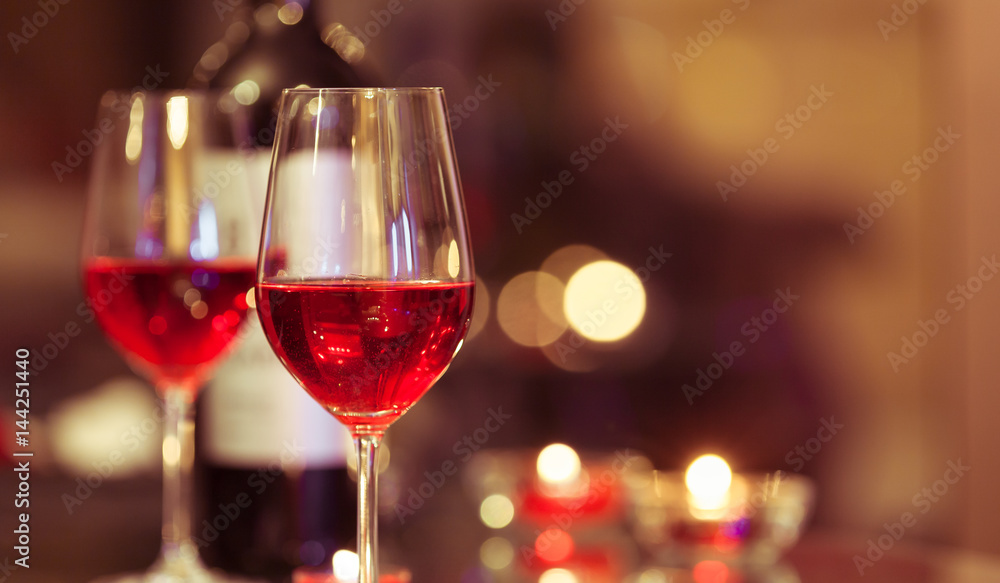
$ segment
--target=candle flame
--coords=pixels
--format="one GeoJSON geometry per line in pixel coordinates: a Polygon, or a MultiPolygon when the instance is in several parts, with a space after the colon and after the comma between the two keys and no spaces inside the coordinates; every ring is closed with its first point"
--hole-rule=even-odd
{"type": "Polygon", "coordinates": [[[359,570],[359,558],[357,554],[351,551],[345,550],[339,550],[334,553],[332,560],[332,564],[334,575],[337,581],[350,582],[358,580],[359,570]]]}
{"type": "Polygon", "coordinates": [[[173,147],[178,150],[183,146],[187,139],[189,130],[189,104],[187,96],[174,96],[169,99],[166,104],[167,120],[167,133],[170,141],[173,147]]]}
{"type": "Polygon", "coordinates": [[[703,509],[716,509],[721,508],[729,502],[729,492],[732,481],[732,471],[724,459],[716,455],[703,455],[692,462],[685,473],[685,481],[693,506],[703,509]]]}
{"type": "Polygon", "coordinates": [[[581,463],[578,454],[568,445],[556,443],[545,447],[538,456],[536,465],[539,478],[543,483],[551,485],[568,485],[573,483],[579,478],[581,471],[581,463]]]}

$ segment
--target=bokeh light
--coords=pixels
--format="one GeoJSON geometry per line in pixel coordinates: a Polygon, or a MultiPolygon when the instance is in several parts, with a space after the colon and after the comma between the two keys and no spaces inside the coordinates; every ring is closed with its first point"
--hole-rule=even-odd
{"type": "Polygon", "coordinates": [[[498,296],[497,307],[497,319],[504,332],[515,342],[522,345],[532,347],[544,346],[553,342],[566,330],[567,324],[563,318],[559,317],[557,306],[561,303],[564,292],[564,286],[557,278],[547,273],[536,271],[530,271],[515,276],[505,285],[498,296]],[[549,314],[555,314],[555,318],[549,314]]]}
{"type": "Polygon", "coordinates": [[[654,568],[650,568],[641,573],[636,580],[636,583],[669,583],[667,576],[663,571],[654,568]]]}
{"type": "Polygon", "coordinates": [[[539,577],[538,583],[577,583],[580,581],[573,572],[566,569],[558,568],[545,570],[539,577]]]}
{"type": "Polygon", "coordinates": [[[506,539],[502,537],[492,537],[483,542],[480,548],[480,559],[483,565],[490,569],[497,570],[503,569],[509,566],[514,559],[515,551],[512,544],[506,539]]]}
{"type": "Polygon", "coordinates": [[[299,22],[305,13],[301,5],[296,2],[288,2],[281,7],[278,11],[278,17],[281,22],[286,25],[293,25],[299,22]]]}
{"type": "Polygon", "coordinates": [[[572,556],[575,548],[574,542],[570,534],[563,530],[556,528],[551,528],[540,533],[535,541],[535,551],[538,557],[547,562],[551,563],[555,563],[567,560],[572,556]]]}
{"type": "Polygon", "coordinates": [[[622,264],[607,259],[588,264],[577,271],[570,279],[565,289],[564,311],[570,326],[585,338],[596,341],[607,342],[618,340],[630,334],[641,322],[646,310],[646,296],[642,283],[634,272],[622,264]]]}
{"type": "Polygon", "coordinates": [[[540,270],[554,276],[565,284],[569,281],[573,274],[585,265],[608,258],[605,253],[594,247],[582,244],[574,244],[562,247],[549,255],[542,263],[540,270]]]}
{"type": "Polygon", "coordinates": [[[260,89],[258,84],[252,80],[247,79],[238,83],[231,91],[237,102],[243,105],[250,105],[256,102],[260,95],[260,89]]]}
{"type": "Polygon", "coordinates": [[[359,558],[357,554],[351,551],[345,550],[338,550],[333,554],[332,564],[334,575],[338,581],[357,581],[359,573],[359,558]]]}
{"type": "Polygon", "coordinates": [[[692,462],[685,473],[685,483],[695,505],[701,507],[716,507],[727,497],[732,481],[732,473],[728,463],[718,455],[708,454],[699,457],[692,462]]]}
{"type": "Polygon", "coordinates": [[[511,500],[506,496],[502,494],[494,494],[485,498],[481,504],[479,514],[482,521],[488,528],[499,529],[506,527],[513,520],[514,514],[514,506],[511,500]]]}
{"type": "Polygon", "coordinates": [[[704,560],[695,564],[692,570],[692,575],[695,583],[726,583],[729,579],[729,569],[724,562],[709,560],[704,560]]]}
{"type": "Polygon", "coordinates": [[[578,479],[581,471],[581,461],[575,450],[568,445],[557,443],[544,447],[539,454],[536,462],[536,466],[539,477],[545,482],[553,484],[561,484],[570,483],[578,479]]]}

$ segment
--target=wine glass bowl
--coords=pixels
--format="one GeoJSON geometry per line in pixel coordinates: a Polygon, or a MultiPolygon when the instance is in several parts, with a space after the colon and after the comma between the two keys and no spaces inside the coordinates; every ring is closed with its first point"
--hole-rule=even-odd
{"type": "Polygon", "coordinates": [[[101,100],[102,120],[119,119],[97,150],[91,179],[83,249],[84,292],[91,299],[117,283],[124,284],[113,300],[94,312],[99,325],[132,367],[162,390],[169,386],[193,393],[228,349],[247,314],[246,291],[253,286],[253,250],[257,229],[249,205],[246,178],[236,147],[242,121],[239,108],[224,95],[176,92],[126,94],[110,92],[101,100]]]}
{"type": "Polygon", "coordinates": [[[360,431],[382,432],[420,398],[445,370],[462,342],[471,310],[472,284],[467,282],[448,284],[438,282],[384,283],[346,280],[338,283],[261,283],[260,312],[266,318],[264,326],[268,335],[280,339],[280,356],[306,390],[341,422],[360,431]]]}
{"type": "Polygon", "coordinates": [[[193,402],[198,388],[209,376],[214,366],[232,349],[247,315],[255,273],[254,257],[259,224],[253,215],[242,157],[237,150],[246,130],[245,111],[225,93],[171,92],[106,93],[100,102],[98,126],[105,133],[95,149],[90,178],[82,248],[83,289],[96,320],[113,346],[137,373],[151,380],[164,403],[164,483],[162,540],[159,561],[147,572],[116,579],[120,581],[213,581],[222,579],[202,566],[192,535],[193,402]]]}
{"type": "Polygon", "coordinates": [[[459,179],[442,90],[438,88],[285,89],[280,104],[258,265],[256,292],[258,314],[273,350],[302,387],[352,431],[359,456],[359,537],[360,583],[376,581],[374,460],[379,440],[389,426],[410,408],[446,370],[468,331],[474,295],[474,273],[459,179]]]}

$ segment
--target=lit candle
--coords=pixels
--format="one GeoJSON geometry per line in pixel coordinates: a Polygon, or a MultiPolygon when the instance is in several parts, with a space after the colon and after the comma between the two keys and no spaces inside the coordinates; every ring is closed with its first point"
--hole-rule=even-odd
{"type": "Polygon", "coordinates": [[[553,497],[560,497],[580,494],[580,481],[582,466],[580,459],[576,451],[568,445],[556,443],[543,448],[538,456],[536,466],[538,477],[538,484],[543,493],[553,497]]]}
{"type": "MultiPolygon", "coordinates": [[[[320,567],[301,567],[294,570],[292,575],[293,583],[357,583],[359,572],[359,559],[357,554],[351,551],[339,550],[333,554],[332,562],[320,567]]],[[[409,570],[389,565],[383,565],[379,577],[379,583],[410,583],[411,578],[409,570]]]]}
{"type": "Polygon", "coordinates": [[[685,482],[688,493],[688,501],[692,516],[696,518],[708,520],[717,520],[724,517],[728,511],[730,504],[730,492],[732,484],[732,471],[724,459],[716,455],[703,455],[692,462],[685,474],[685,482]]]}
{"type": "Polygon", "coordinates": [[[609,469],[609,463],[593,463],[589,466],[584,465],[576,451],[568,445],[557,443],[544,447],[536,458],[534,477],[525,489],[522,501],[523,516],[534,522],[546,524],[552,522],[552,516],[569,514],[574,519],[563,528],[567,530],[578,528],[584,523],[613,518],[614,514],[620,511],[618,500],[618,476],[609,469]]]}

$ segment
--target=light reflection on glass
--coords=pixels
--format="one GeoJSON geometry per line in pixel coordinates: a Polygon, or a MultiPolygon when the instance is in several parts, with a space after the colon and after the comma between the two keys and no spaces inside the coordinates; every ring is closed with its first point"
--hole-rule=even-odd
{"type": "Polygon", "coordinates": [[[137,96],[133,102],[130,112],[129,121],[129,127],[126,139],[125,150],[126,157],[129,162],[133,163],[139,159],[142,149],[142,129],[144,113],[142,96],[137,96]]]}
{"type": "Polygon", "coordinates": [[[169,99],[166,104],[167,120],[167,129],[168,137],[174,149],[179,149],[183,146],[187,139],[189,129],[188,100],[187,96],[176,96],[169,99]]]}

